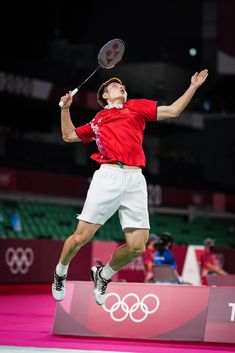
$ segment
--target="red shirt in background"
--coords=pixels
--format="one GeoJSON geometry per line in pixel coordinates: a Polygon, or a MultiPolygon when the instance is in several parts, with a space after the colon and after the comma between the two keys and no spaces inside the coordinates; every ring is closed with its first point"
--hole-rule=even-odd
{"type": "Polygon", "coordinates": [[[147,246],[145,251],[143,255],[143,261],[145,266],[147,267],[148,264],[154,264],[154,258],[156,251],[156,250],[153,251],[147,246]]]}
{"type": "Polygon", "coordinates": [[[156,121],[157,117],[157,102],[155,101],[144,99],[134,99],[128,101],[120,108],[115,107],[108,109],[104,109],[97,113],[93,120],[87,124],[76,128],[75,130],[79,138],[85,143],[95,140],[98,148],[99,152],[91,154],[91,158],[100,164],[106,163],[110,163],[118,161],[131,166],[145,167],[146,163],[146,160],[142,146],[145,126],[147,121],[156,121]]]}
{"type": "Polygon", "coordinates": [[[206,250],[202,253],[200,261],[201,265],[201,274],[202,284],[208,284],[206,278],[207,274],[214,271],[212,271],[210,270],[209,265],[210,264],[214,266],[219,266],[219,262],[218,258],[216,254],[206,250]]]}
{"type": "Polygon", "coordinates": [[[146,249],[143,255],[142,255],[145,268],[145,280],[143,281],[147,282],[153,278],[153,273],[152,268],[154,264],[154,257],[156,252],[155,248],[153,251],[149,246],[146,246],[146,249]]]}

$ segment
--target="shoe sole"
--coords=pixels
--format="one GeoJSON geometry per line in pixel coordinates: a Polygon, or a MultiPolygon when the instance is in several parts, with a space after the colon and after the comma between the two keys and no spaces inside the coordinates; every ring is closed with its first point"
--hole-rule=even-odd
{"type": "Polygon", "coordinates": [[[98,269],[94,266],[93,266],[90,271],[90,274],[92,279],[95,285],[95,277],[97,270],[98,269]]]}
{"type": "MultiPolygon", "coordinates": [[[[94,265],[91,269],[90,274],[92,279],[94,283],[95,286],[95,278],[97,270],[97,269],[94,265]]],[[[100,306],[104,305],[98,302],[97,301],[95,295],[95,288],[94,290],[94,294],[95,302],[100,306]]]]}

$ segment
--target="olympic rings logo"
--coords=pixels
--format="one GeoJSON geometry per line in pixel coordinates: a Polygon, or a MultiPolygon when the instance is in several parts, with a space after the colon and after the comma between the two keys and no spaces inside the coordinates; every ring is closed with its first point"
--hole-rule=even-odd
{"type": "Polygon", "coordinates": [[[26,274],[28,271],[34,260],[34,254],[32,249],[30,248],[26,248],[24,249],[20,247],[16,249],[15,249],[11,247],[6,250],[5,257],[6,264],[8,265],[12,274],[18,274],[16,273],[26,274]]]}
{"type": "Polygon", "coordinates": [[[125,320],[128,316],[133,322],[138,323],[142,322],[146,319],[148,315],[155,313],[159,309],[160,302],[159,297],[154,294],[148,294],[144,296],[141,300],[137,294],[133,293],[126,294],[122,299],[117,293],[112,292],[107,294],[104,305],[102,306],[105,311],[109,313],[112,319],[117,322],[121,322],[125,320]],[[117,300],[108,308],[106,303],[108,298],[113,296],[117,300]],[[147,305],[147,299],[150,299],[154,301],[154,305],[153,308],[149,308],[149,305],[147,305]],[[135,301],[134,304],[128,305],[127,300],[129,298],[134,298],[135,301]],[[141,317],[136,317],[137,312],[140,308],[142,314],[141,317]],[[121,316],[116,316],[120,308],[123,315],[121,316]]]}

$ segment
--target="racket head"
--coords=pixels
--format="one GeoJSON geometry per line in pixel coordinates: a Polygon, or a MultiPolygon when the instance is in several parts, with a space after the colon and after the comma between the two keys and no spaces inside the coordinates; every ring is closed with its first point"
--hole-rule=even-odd
{"type": "Polygon", "coordinates": [[[125,45],[124,40],[116,38],[118,39],[113,39],[106,43],[100,50],[98,54],[98,62],[101,67],[106,69],[110,69],[114,67],[122,58],[124,54],[125,50],[125,45]]]}

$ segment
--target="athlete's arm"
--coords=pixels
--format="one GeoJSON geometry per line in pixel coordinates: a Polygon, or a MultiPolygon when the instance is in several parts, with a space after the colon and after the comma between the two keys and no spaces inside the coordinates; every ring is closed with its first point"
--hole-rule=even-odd
{"type": "Polygon", "coordinates": [[[191,78],[191,83],[189,87],[185,92],[183,95],[170,105],[168,106],[158,106],[157,109],[157,120],[166,120],[166,119],[179,117],[184,110],[190,102],[194,95],[196,91],[205,81],[208,75],[208,70],[206,69],[198,73],[197,71],[191,78]]]}
{"type": "Polygon", "coordinates": [[[78,137],[78,136],[75,131],[75,127],[72,122],[70,112],[70,107],[72,103],[72,96],[70,91],[69,94],[64,95],[66,96],[61,97],[61,101],[63,101],[63,106],[61,109],[61,127],[62,137],[65,142],[77,142],[82,140],[78,137]]]}
{"type": "Polygon", "coordinates": [[[210,263],[209,264],[208,262],[207,267],[209,270],[210,271],[212,271],[222,275],[226,275],[229,274],[220,267],[216,265],[214,265],[210,263]]]}

